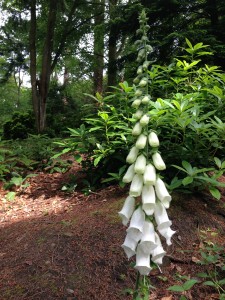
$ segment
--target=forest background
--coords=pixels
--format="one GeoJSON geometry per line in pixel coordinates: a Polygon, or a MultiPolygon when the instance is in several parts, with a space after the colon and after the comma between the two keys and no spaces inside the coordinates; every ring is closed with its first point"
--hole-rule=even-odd
{"type": "Polygon", "coordinates": [[[0,117],[2,141],[1,168],[1,178],[7,181],[19,177],[21,183],[27,173],[20,170],[21,166],[31,170],[39,167],[52,171],[64,171],[68,168],[58,158],[57,165],[54,160],[62,153],[76,151],[75,159],[82,164],[87,176],[86,184],[89,189],[113,181],[121,181],[125,168],[125,156],[132,142],[130,126],[134,121],[132,115],[134,111],[130,104],[136,89],[134,84],[138,64],[136,60],[137,50],[135,43],[139,12],[145,7],[149,20],[149,32],[148,39],[152,48],[148,58],[150,62],[148,83],[152,98],[151,123],[152,129],[162,136],[162,146],[168,166],[173,166],[167,174],[171,190],[183,187],[203,189],[207,186],[214,197],[220,198],[217,179],[223,173],[224,143],[224,102],[225,34],[223,29],[225,21],[225,6],[223,1],[121,1],[117,0],[107,1],[1,1],[2,22],[1,26],[0,65],[0,117]],[[93,168],[97,169],[97,175],[93,180],[93,168]],[[14,162],[16,156],[21,162],[14,162]],[[87,155],[84,162],[82,154],[87,155]],[[112,158],[116,163],[110,165],[112,158]],[[209,176],[209,171],[215,171],[209,176]]]}

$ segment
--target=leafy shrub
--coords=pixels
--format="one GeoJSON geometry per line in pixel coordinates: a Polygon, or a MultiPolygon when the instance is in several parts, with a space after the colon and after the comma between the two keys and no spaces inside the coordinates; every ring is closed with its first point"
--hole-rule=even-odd
{"type": "MultiPolygon", "coordinates": [[[[210,190],[213,196],[219,197],[217,180],[218,176],[224,174],[222,169],[218,172],[214,159],[216,155],[222,162],[224,158],[225,128],[224,118],[225,120],[224,100],[225,74],[216,66],[203,65],[200,58],[212,54],[206,51],[206,46],[200,43],[193,46],[187,39],[187,46],[184,57],[174,59],[172,63],[168,66],[153,65],[148,72],[149,76],[148,80],[151,97],[150,121],[149,126],[158,133],[161,141],[161,150],[168,169],[164,174],[169,178],[177,181],[173,188],[182,185],[186,187],[191,185],[195,188],[199,188],[203,182],[210,183],[210,190]],[[181,166],[185,160],[195,170],[201,169],[200,174],[184,180],[184,178],[179,179],[182,170],[172,165],[181,166]],[[210,179],[208,171],[216,171],[216,177],[210,179]],[[200,183],[195,185],[197,179],[200,183]]],[[[115,172],[124,166],[126,153],[133,143],[129,124],[134,121],[132,117],[133,109],[131,105],[133,95],[136,89],[135,85],[131,87],[125,82],[120,84],[120,88],[115,87],[115,93],[102,98],[99,94],[94,98],[98,104],[98,112],[91,117],[84,119],[84,124],[78,129],[70,129],[71,138],[60,144],[67,151],[77,151],[86,154],[92,176],[98,182],[121,178],[123,174],[120,170],[120,176],[116,176],[115,172]],[[111,177],[107,179],[107,172],[111,177]]]]}
{"type": "Polygon", "coordinates": [[[10,139],[23,139],[27,138],[29,133],[34,133],[35,131],[35,122],[32,113],[23,113],[17,112],[12,115],[12,119],[4,123],[3,128],[3,139],[9,140],[10,139]]]}

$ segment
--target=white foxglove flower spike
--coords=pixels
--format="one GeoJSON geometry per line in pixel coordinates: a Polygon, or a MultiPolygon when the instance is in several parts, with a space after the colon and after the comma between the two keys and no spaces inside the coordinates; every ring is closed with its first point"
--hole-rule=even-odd
{"type": "Polygon", "coordinates": [[[144,184],[149,185],[154,185],[156,181],[156,172],[155,168],[152,164],[148,164],[145,169],[144,175],[143,176],[144,184]]]}
{"type": "Polygon", "coordinates": [[[130,183],[132,180],[135,174],[134,169],[134,164],[133,164],[131,165],[130,165],[125,174],[123,177],[122,181],[125,183],[130,183]]]}
{"type": "Polygon", "coordinates": [[[163,248],[159,237],[157,233],[155,233],[155,237],[157,246],[151,253],[152,257],[152,261],[157,264],[162,264],[163,257],[164,257],[166,253],[163,248]]]}
{"type": "Polygon", "coordinates": [[[166,168],[166,166],[161,156],[158,152],[157,152],[153,154],[152,157],[153,163],[156,169],[159,170],[165,170],[166,168]]]}
{"type": "Polygon", "coordinates": [[[141,195],[143,184],[143,176],[140,174],[136,174],[133,179],[131,183],[129,194],[130,196],[137,197],[141,195]]]}
{"type": "Polygon", "coordinates": [[[126,254],[129,260],[133,255],[135,255],[136,251],[136,249],[138,241],[136,241],[132,238],[131,234],[127,234],[124,242],[121,247],[125,250],[124,251],[126,254]]]}
{"type": "Polygon", "coordinates": [[[171,199],[172,199],[166,188],[166,187],[163,181],[159,178],[158,177],[155,184],[155,188],[156,194],[159,200],[162,202],[166,209],[168,209],[170,205],[171,199]]]}
{"type": "Polygon", "coordinates": [[[157,229],[160,230],[168,230],[168,229],[172,224],[168,217],[167,212],[163,204],[159,201],[158,201],[155,206],[154,216],[157,224],[157,229]]]}
{"type": "Polygon", "coordinates": [[[134,170],[136,174],[144,174],[146,166],[146,157],[142,154],[138,156],[134,166],[134,170]]]}
{"type": "Polygon", "coordinates": [[[123,207],[119,213],[118,213],[121,218],[122,218],[122,222],[125,227],[128,223],[134,211],[135,207],[135,199],[133,197],[129,196],[128,196],[125,201],[123,207]]]}
{"type": "Polygon", "coordinates": [[[140,240],[144,228],[145,216],[145,215],[140,205],[134,212],[131,218],[130,224],[127,230],[127,234],[128,232],[131,238],[132,237],[135,241],[140,240]]]}
{"type": "Polygon", "coordinates": [[[150,255],[146,254],[142,251],[142,249],[139,244],[137,247],[136,259],[136,263],[135,267],[139,272],[142,275],[148,275],[150,272],[152,268],[150,266],[150,255]]]}
{"type": "Polygon", "coordinates": [[[144,226],[142,237],[139,245],[144,253],[150,255],[151,251],[155,249],[157,246],[155,239],[155,232],[153,224],[151,222],[145,221],[144,226]]]}
{"type": "Polygon", "coordinates": [[[130,164],[132,164],[136,161],[138,154],[139,150],[134,146],[133,146],[130,151],[126,159],[126,162],[130,164]]]}
{"type": "Polygon", "coordinates": [[[155,207],[155,192],[153,186],[149,185],[144,185],[142,191],[142,207],[146,214],[148,215],[152,215],[154,213],[155,207]]]}

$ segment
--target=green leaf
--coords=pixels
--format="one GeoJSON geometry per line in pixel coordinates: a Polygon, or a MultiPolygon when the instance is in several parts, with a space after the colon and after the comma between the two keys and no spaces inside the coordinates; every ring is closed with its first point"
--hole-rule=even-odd
{"type": "Polygon", "coordinates": [[[191,280],[186,281],[183,285],[184,290],[186,291],[190,289],[197,283],[198,283],[198,280],[194,279],[189,279],[191,280]]]}
{"type": "Polygon", "coordinates": [[[191,175],[193,175],[193,169],[190,163],[186,161],[182,161],[182,166],[186,169],[188,174],[191,175]]]}
{"type": "Polygon", "coordinates": [[[168,290],[176,292],[184,292],[185,291],[183,287],[184,286],[175,285],[170,287],[169,286],[168,290]]]}
{"type": "Polygon", "coordinates": [[[225,285],[225,278],[222,279],[218,281],[220,282],[218,282],[220,286],[221,285],[225,285]]]}
{"type": "Polygon", "coordinates": [[[193,177],[189,176],[185,177],[182,181],[182,184],[185,186],[191,184],[193,181],[193,177]]]}
{"type": "Polygon", "coordinates": [[[193,47],[190,41],[186,38],[185,39],[185,40],[187,44],[190,48],[194,48],[193,47]]]}
{"type": "Polygon", "coordinates": [[[220,200],[221,196],[221,195],[220,191],[216,188],[212,186],[209,188],[209,190],[212,196],[218,200],[220,200]]]}
{"type": "Polygon", "coordinates": [[[8,192],[6,196],[6,199],[9,201],[13,201],[15,199],[16,193],[17,192],[8,192]]]}
{"type": "Polygon", "coordinates": [[[211,286],[215,287],[216,286],[214,282],[210,281],[207,281],[202,284],[204,285],[211,286]]]}
{"type": "Polygon", "coordinates": [[[102,158],[102,156],[97,156],[99,157],[95,158],[94,163],[94,167],[95,165],[96,167],[102,158]]]}
{"type": "Polygon", "coordinates": [[[201,272],[203,273],[198,273],[197,276],[201,278],[209,278],[210,277],[207,273],[201,272]]]}

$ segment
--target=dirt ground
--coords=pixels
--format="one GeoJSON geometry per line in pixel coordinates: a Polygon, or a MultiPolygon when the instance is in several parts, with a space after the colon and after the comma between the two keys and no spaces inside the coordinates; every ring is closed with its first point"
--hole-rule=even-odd
{"type": "MultiPolygon", "coordinates": [[[[29,179],[30,185],[26,190],[19,193],[12,202],[5,199],[6,192],[0,187],[0,300],[22,299],[29,300],[65,300],[129,300],[133,298],[125,292],[128,287],[134,289],[136,273],[130,265],[132,261],[128,261],[121,247],[125,236],[125,229],[118,216],[118,212],[121,208],[127,193],[126,189],[122,189],[117,186],[113,186],[91,193],[87,196],[76,190],[72,193],[66,193],[61,190],[63,183],[67,182],[69,173],[77,173],[77,165],[65,174],[50,174],[40,173],[35,177],[29,179]]],[[[167,253],[160,273],[160,269],[154,269],[149,276],[151,283],[155,288],[151,292],[150,300],[179,300],[182,293],[172,292],[167,289],[172,285],[183,283],[182,278],[198,278],[199,282],[190,291],[183,293],[187,299],[202,300],[208,300],[219,299],[218,292],[211,287],[201,285],[201,278],[196,277],[197,273],[205,271],[208,267],[198,264],[200,257],[199,250],[204,248],[207,243],[215,243],[225,247],[225,200],[216,201],[207,195],[196,195],[174,194],[171,207],[168,212],[173,223],[172,228],[176,231],[172,246],[166,247],[167,253]]]]}

